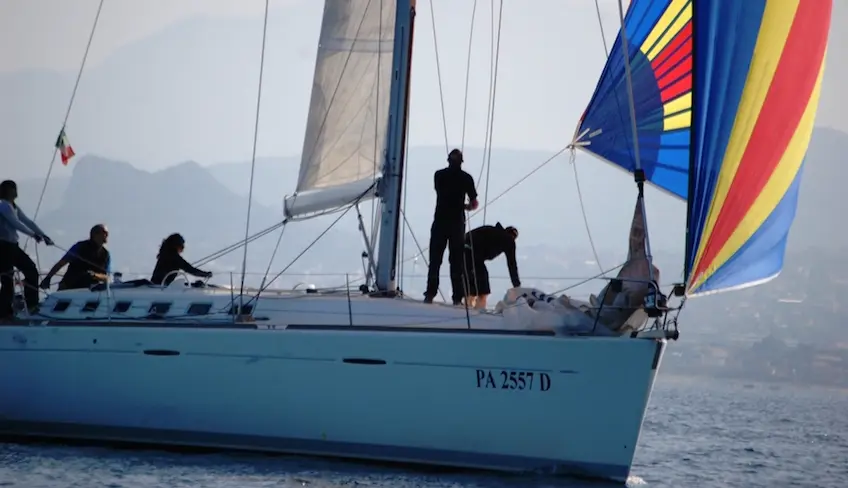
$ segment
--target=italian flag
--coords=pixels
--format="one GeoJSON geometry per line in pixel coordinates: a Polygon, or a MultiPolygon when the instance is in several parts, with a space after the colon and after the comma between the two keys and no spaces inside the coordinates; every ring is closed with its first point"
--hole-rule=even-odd
{"type": "Polygon", "coordinates": [[[63,165],[67,165],[69,160],[75,155],[75,153],[69,142],[66,134],[63,128],[60,132],[55,145],[56,149],[58,149],[60,153],[62,162],[63,165]]]}

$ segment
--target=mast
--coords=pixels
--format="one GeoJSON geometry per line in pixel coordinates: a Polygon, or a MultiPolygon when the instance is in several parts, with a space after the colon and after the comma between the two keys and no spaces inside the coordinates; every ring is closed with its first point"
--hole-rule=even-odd
{"type": "Polygon", "coordinates": [[[389,116],[383,177],[380,184],[379,193],[381,201],[381,220],[378,252],[375,277],[375,283],[378,294],[385,296],[394,296],[396,291],[397,248],[400,225],[400,210],[408,112],[415,5],[415,0],[397,0],[389,116]]]}

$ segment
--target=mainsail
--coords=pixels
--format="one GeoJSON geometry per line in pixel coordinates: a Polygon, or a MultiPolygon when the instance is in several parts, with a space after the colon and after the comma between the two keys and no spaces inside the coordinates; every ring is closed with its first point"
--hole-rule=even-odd
{"type": "MultiPolygon", "coordinates": [[[[752,286],[774,279],[782,269],[787,238],[796,209],[803,162],[811,136],[820,93],[833,0],[633,0],[624,21],[631,74],[640,160],[648,182],[688,201],[685,278],[689,296],[752,286]]],[[[621,32],[620,31],[594,94],[578,128],[575,145],[604,160],[632,172],[635,168],[635,157],[621,32]]]]}
{"type": "Polygon", "coordinates": [[[396,4],[395,0],[326,0],[317,57],[308,119],[296,192],[285,200],[286,215],[290,218],[333,210],[373,197],[383,158],[389,110],[396,4]]]}

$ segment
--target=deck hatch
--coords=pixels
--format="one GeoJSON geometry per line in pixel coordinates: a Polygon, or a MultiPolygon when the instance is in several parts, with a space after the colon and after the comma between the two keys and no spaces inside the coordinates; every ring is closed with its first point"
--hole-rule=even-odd
{"type": "Polygon", "coordinates": [[[164,315],[168,313],[171,307],[171,302],[154,302],[150,307],[148,311],[149,314],[164,315]]]}
{"type": "Polygon", "coordinates": [[[192,303],[189,307],[187,311],[187,315],[195,316],[198,315],[208,315],[212,307],[212,303],[192,303]]]}

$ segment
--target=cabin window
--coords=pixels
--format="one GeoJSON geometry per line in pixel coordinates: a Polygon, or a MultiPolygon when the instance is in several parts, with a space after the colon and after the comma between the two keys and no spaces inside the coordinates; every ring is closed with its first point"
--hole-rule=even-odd
{"type": "Polygon", "coordinates": [[[120,301],[118,302],[117,302],[113,309],[114,314],[115,313],[123,313],[127,312],[130,308],[132,303],[131,301],[120,301]]]}
{"type": "Polygon", "coordinates": [[[100,301],[94,300],[96,301],[87,301],[84,305],[81,310],[81,312],[92,312],[96,311],[99,306],[100,301]]]}
{"type": "Polygon", "coordinates": [[[150,314],[163,315],[167,314],[171,307],[171,303],[167,302],[156,302],[158,303],[153,303],[149,309],[148,313],[150,314]]]}
{"type": "Polygon", "coordinates": [[[68,300],[58,300],[51,311],[55,312],[59,312],[60,313],[66,311],[69,307],[72,301],[68,300]]]}
{"type": "Polygon", "coordinates": [[[209,313],[211,309],[212,305],[207,303],[194,303],[189,306],[187,313],[189,315],[205,315],[209,313]]]}
{"type": "Polygon", "coordinates": [[[239,313],[239,306],[237,305],[233,305],[230,310],[229,313],[231,315],[248,315],[252,313],[253,305],[247,304],[245,305],[244,305],[242,313],[239,313]]]}

